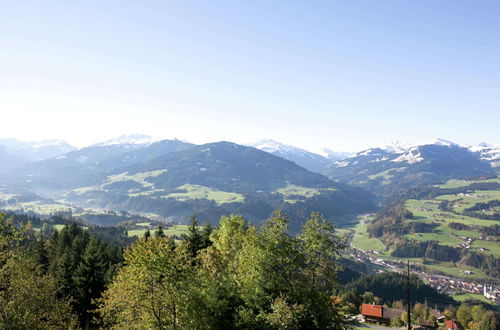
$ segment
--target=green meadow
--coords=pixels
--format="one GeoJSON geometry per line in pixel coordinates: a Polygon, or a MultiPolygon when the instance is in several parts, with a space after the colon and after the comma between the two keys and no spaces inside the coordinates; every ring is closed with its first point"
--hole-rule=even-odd
{"type": "Polygon", "coordinates": [[[199,199],[206,199],[214,201],[218,205],[226,203],[233,203],[237,202],[240,203],[244,202],[244,196],[240,194],[232,192],[228,192],[222,191],[199,185],[186,184],[181,186],[177,187],[178,192],[171,193],[161,197],[166,198],[173,198],[180,201],[199,199]]]}

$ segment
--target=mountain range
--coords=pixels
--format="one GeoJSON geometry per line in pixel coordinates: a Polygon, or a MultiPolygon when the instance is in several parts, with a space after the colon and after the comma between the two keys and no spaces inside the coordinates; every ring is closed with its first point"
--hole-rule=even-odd
{"type": "Polygon", "coordinates": [[[397,144],[382,148],[374,148],[359,152],[352,157],[331,163],[323,169],[322,173],[334,180],[363,188],[377,195],[387,197],[412,187],[430,184],[438,184],[450,179],[458,179],[491,176],[499,172],[500,147],[491,146],[473,147],[465,147],[446,140],[438,139],[432,142],[420,145],[407,145],[397,144]]]}
{"type": "MultiPolygon", "coordinates": [[[[299,223],[312,211],[320,211],[331,218],[373,210],[375,201],[392,195],[413,186],[438,183],[451,178],[463,178],[494,175],[500,168],[500,146],[485,145],[465,147],[443,140],[421,145],[396,144],[383,148],[373,148],[351,155],[332,152],[322,155],[271,140],[264,140],[244,146],[229,142],[220,142],[198,145],[178,140],[161,140],[142,135],[127,135],[77,150],[60,139],[41,143],[25,143],[13,140],[0,144],[0,151],[9,166],[0,167],[0,195],[9,196],[22,193],[36,199],[33,194],[62,204],[152,214],[161,218],[181,222],[193,211],[215,221],[223,214],[240,213],[251,219],[263,219],[275,209],[284,209],[299,223]]],[[[4,204],[9,204],[8,197],[3,197],[4,204]]]]}

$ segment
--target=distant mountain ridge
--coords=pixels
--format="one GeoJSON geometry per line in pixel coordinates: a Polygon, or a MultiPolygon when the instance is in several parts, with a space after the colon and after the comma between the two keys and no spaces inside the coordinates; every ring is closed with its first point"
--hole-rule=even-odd
{"type": "Polygon", "coordinates": [[[161,138],[153,137],[147,135],[141,134],[126,134],[112,139],[94,144],[91,146],[99,146],[122,145],[127,145],[146,146],[151,144],[162,140],[161,138]]]}
{"type": "Polygon", "coordinates": [[[313,172],[319,172],[334,159],[341,159],[341,154],[327,149],[323,149],[324,152],[328,157],[296,147],[278,142],[271,139],[265,139],[259,141],[247,144],[248,145],[288,160],[292,161],[301,166],[313,172]]]}
{"type": "Polygon", "coordinates": [[[106,209],[137,211],[178,219],[195,210],[214,218],[224,213],[245,213],[251,218],[264,218],[274,209],[284,209],[303,219],[309,211],[321,211],[332,216],[369,210],[373,206],[370,201],[373,197],[368,191],[384,199],[413,186],[440,183],[447,179],[481,177],[493,174],[500,154],[497,146],[484,144],[467,148],[446,140],[439,139],[427,144],[415,145],[396,143],[386,147],[369,149],[339,160],[332,160],[312,152],[267,139],[253,144],[256,148],[228,142],[220,142],[198,145],[178,140],[159,140],[145,135],[134,134],[122,136],[81,149],[66,146],[63,141],[35,144],[31,147],[46,145],[66,147],[72,150],[46,159],[31,161],[16,154],[0,143],[0,152],[9,168],[0,168],[3,174],[0,183],[5,185],[0,192],[21,191],[87,207],[94,205],[106,209]]]}
{"type": "MultiPolygon", "coordinates": [[[[246,215],[250,219],[263,220],[275,209],[281,209],[287,212],[297,221],[304,219],[313,211],[319,211],[330,217],[374,210],[370,193],[335,182],[322,175],[305,169],[293,162],[258,149],[229,142],[219,142],[202,145],[195,145],[177,140],[130,144],[128,139],[126,143],[105,143],[75,150],[53,158],[26,164],[14,179],[8,182],[15,187],[51,199],[77,206],[118,210],[151,214],[181,222],[194,212],[214,221],[224,214],[235,213],[246,215]]],[[[297,222],[294,228],[299,228],[301,222],[297,222]]]]}
{"type": "Polygon", "coordinates": [[[383,148],[374,148],[359,152],[353,157],[332,163],[326,167],[322,173],[334,180],[357,186],[362,187],[376,194],[387,196],[412,186],[441,182],[447,179],[475,177],[493,175],[495,171],[489,162],[484,159],[481,154],[470,149],[442,139],[438,139],[432,143],[421,145],[400,145],[383,148]]]}
{"type": "Polygon", "coordinates": [[[26,161],[36,161],[51,158],[68,152],[77,149],[65,141],[58,139],[35,141],[28,142],[26,141],[19,141],[15,139],[0,139],[0,146],[2,146],[10,152],[17,155],[22,158],[26,159],[26,161]]]}
{"type": "Polygon", "coordinates": [[[46,140],[29,142],[23,141],[19,141],[15,139],[0,139],[0,153],[2,156],[2,161],[0,164],[0,174],[7,174],[16,170],[27,163],[52,158],[68,152],[76,149],[75,148],[63,140],[46,140]]]}

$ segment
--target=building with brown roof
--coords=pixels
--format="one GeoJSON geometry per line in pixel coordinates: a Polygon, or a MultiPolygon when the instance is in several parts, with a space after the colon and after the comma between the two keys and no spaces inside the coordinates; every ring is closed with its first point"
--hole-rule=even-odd
{"type": "Polygon", "coordinates": [[[384,323],[389,324],[391,319],[395,317],[400,318],[405,309],[388,308],[380,305],[368,304],[362,304],[361,309],[361,313],[367,322],[371,322],[384,323]]]}

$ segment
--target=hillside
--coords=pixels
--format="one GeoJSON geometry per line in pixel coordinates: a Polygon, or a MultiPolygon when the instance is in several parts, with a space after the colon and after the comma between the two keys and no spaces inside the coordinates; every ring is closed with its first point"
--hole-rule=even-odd
{"type": "Polygon", "coordinates": [[[387,258],[391,260],[397,258],[410,258],[418,264],[422,265],[430,272],[439,272],[465,278],[500,279],[499,267],[500,261],[500,178],[483,180],[451,180],[441,185],[423,189],[418,193],[414,192],[413,196],[381,211],[373,218],[367,219],[358,225],[352,242],[355,247],[368,251],[376,251],[377,258],[387,258]]]}
{"type": "Polygon", "coordinates": [[[97,183],[117,169],[139,163],[173,152],[189,148],[191,144],[177,140],[165,140],[149,144],[127,143],[104,143],[72,151],[56,157],[37,162],[27,164],[17,172],[18,180],[28,183],[30,188],[36,191],[47,192],[57,192],[61,190],[97,183]]]}
{"type": "Polygon", "coordinates": [[[464,147],[439,139],[436,143],[398,148],[374,148],[361,152],[350,158],[335,162],[327,166],[322,173],[334,180],[361,187],[381,196],[387,197],[401,192],[411,187],[432,184],[438,184],[450,179],[458,179],[493,175],[494,171],[487,161],[482,160],[478,154],[464,147]]]}
{"type": "MultiPolygon", "coordinates": [[[[213,143],[197,146],[176,140],[166,140],[139,147],[129,144],[110,144],[98,145],[71,152],[52,159],[30,164],[24,168],[25,174],[20,180],[25,190],[37,193],[45,198],[43,202],[32,198],[15,206],[11,197],[8,203],[10,209],[21,207],[25,210],[55,210],[59,207],[65,211],[77,212],[76,207],[80,207],[104,210],[124,210],[148,215],[156,219],[168,219],[179,222],[185,221],[194,211],[214,223],[224,214],[236,213],[246,215],[250,220],[265,219],[274,209],[281,209],[289,213],[293,219],[292,228],[297,229],[302,221],[313,211],[319,211],[330,217],[373,210],[372,196],[365,191],[334,182],[322,175],[308,171],[292,162],[257,149],[228,142],[213,143]]],[[[8,189],[3,189],[5,197],[9,198],[8,189]]]]}

